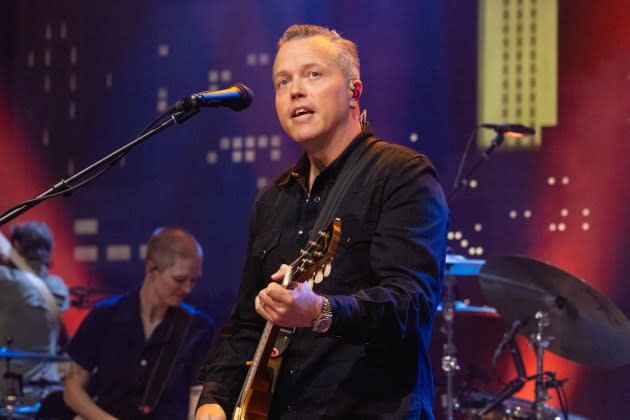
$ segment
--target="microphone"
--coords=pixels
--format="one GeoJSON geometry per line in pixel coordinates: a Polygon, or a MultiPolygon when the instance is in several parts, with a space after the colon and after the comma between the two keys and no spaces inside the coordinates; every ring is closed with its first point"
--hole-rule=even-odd
{"type": "Polygon", "coordinates": [[[494,354],[492,363],[495,364],[496,360],[503,350],[507,344],[513,340],[515,336],[518,332],[527,322],[527,320],[524,321],[520,320],[516,320],[513,324],[510,330],[504,334],[503,338],[496,350],[494,354]]]}
{"type": "Polygon", "coordinates": [[[484,128],[492,129],[500,133],[516,133],[524,136],[529,135],[535,135],[535,129],[519,124],[501,124],[483,123],[478,126],[484,128]]]}
{"type": "Polygon", "coordinates": [[[512,381],[498,394],[489,402],[485,406],[475,413],[473,419],[481,419],[484,415],[488,413],[505,400],[513,395],[517,392],[521,390],[525,384],[525,381],[519,377],[512,381]]]}
{"type": "Polygon", "coordinates": [[[245,85],[238,83],[230,87],[222,90],[210,91],[205,91],[191,95],[189,98],[185,98],[184,101],[192,103],[193,106],[198,107],[206,106],[209,107],[217,107],[224,106],[236,111],[240,111],[248,107],[252,102],[254,96],[252,91],[245,85]]]}

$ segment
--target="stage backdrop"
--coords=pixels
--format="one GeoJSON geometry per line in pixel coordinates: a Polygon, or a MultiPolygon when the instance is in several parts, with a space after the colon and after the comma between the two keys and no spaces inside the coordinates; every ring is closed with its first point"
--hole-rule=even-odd
{"type": "MultiPolygon", "coordinates": [[[[624,285],[628,268],[630,191],[628,187],[630,146],[628,139],[630,70],[630,13],[622,0],[612,0],[597,6],[586,0],[561,0],[549,10],[544,0],[461,1],[254,1],[148,0],[102,2],[7,0],[0,5],[0,210],[35,196],[133,139],[157,114],[179,99],[202,90],[216,90],[241,82],[256,93],[252,106],[239,113],[223,108],[210,108],[137,146],[105,174],[69,196],[51,199],[16,220],[42,219],[51,225],[57,238],[52,271],[62,275],[71,287],[84,287],[99,292],[65,314],[65,323],[72,334],[94,298],[129,289],[142,279],[145,241],[155,226],[181,225],[195,233],[205,249],[204,277],[189,300],[222,323],[227,319],[239,281],[251,205],[257,191],[300,156],[300,151],[282,131],[275,116],[271,71],[278,38],[290,23],[314,23],[332,27],[359,44],[365,90],[360,102],[379,136],[429,154],[437,166],[445,191],[450,192],[467,138],[486,111],[478,109],[493,89],[486,62],[492,44],[504,48],[509,66],[518,66],[510,55],[521,48],[527,55],[529,89],[547,83],[538,98],[531,97],[520,121],[512,109],[513,97],[505,97],[503,112],[495,122],[537,123],[536,141],[508,144],[490,157],[451,201],[450,252],[485,260],[514,253],[546,261],[585,280],[630,315],[630,293],[624,285]],[[557,65],[542,70],[530,64],[554,50],[542,63],[557,65]],[[528,47],[517,46],[519,30],[528,34],[528,47]]],[[[608,369],[589,367],[549,354],[544,366],[566,379],[571,411],[596,419],[625,418],[628,410],[630,368],[608,369]]],[[[501,319],[457,317],[456,342],[462,368],[455,381],[494,393],[515,374],[505,355],[493,371],[491,356],[507,326],[501,319]]],[[[476,277],[457,278],[458,299],[472,297],[472,304],[483,304],[476,277]]],[[[438,363],[444,337],[436,326],[433,348],[437,383],[444,383],[438,363]]],[[[495,80],[497,93],[519,95],[506,72],[495,80]]],[[[470,167],[487,143],[480,142],[471,149],[466,167],[470,167]]],[[[529,373],[535,370],[533,352],[521,341],[529,373]]],[[[531,386],[520,397],[532,400],[531,386]]],[[[587,342],[590,336],[569,338],[587,342]]]]}

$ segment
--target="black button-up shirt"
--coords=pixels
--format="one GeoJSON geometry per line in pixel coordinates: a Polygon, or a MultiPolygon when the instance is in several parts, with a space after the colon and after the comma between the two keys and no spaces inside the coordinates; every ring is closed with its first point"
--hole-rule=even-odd
{"type": "Polygon", "coordinates": [[[99,302],[83,321],[80,327],[66,349],[71,358],[84,369],[92,373],[89,389],[99,406],[122,420],[139,418],[138,409],[150,377],[164,346],[171,338],[175,317],[174,310],[184,310],[191,318],[191,323],[170,372],[159,402],[153,413],[141,418],[170,420],[179,419],[184,420],[188,418],[190,387],[195,384],[199,367],[208,355],[214,334],[214,321],[206,314],[182,303],[178,308],[169,308],[165,318],[146,341],[140,315],[139,288],[128,293],[99,302]]]}
{"type": "Polygon", "coordinates": [[[251,360],[265,322],[254,310],[254,299],[280,265],[295,260],[350,153],[369,147],[377,147],[370,161],[352,182],[335,214],[342,221],[341,238],[333,263],[330,276],[314,286],[314,291],[329,298],[333,308],[332,328],[325,334],[314,333],[310,328],[298,328],[285,352],[270,415],[271,419],[368,418],[432,418],[433,384],[428,349],[434,312],[438,302],[442,283],[448,213],[443,194],[432,165],[426,157],[408,148],[375,140],[368,126],[348,147],[343,154],[317,176],[309,193],[307,189],[309,162],[305,155],[297,164],[259,194],[253,210],[243,277],[234,310],[224,332],[224,337],[202,369],[200,378],[205,384],[199,404],[219,402],[230,416],[246,374],[245,360],[251,360]]]}

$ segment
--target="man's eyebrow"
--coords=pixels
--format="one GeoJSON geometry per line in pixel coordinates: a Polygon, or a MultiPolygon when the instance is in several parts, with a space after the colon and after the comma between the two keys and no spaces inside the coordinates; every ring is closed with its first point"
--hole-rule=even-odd
{"type": "MultiPolygon", "coordinates": [[[[314,63],[306,63],[302,65],[299,67],[299,71],[301,72],[308,69],[309,68],[317,66],[323,66],[319,63],[318,63],[312,62],[314,63]]],[[[275,78],[279,76],[288,74],[290,73],[286,70],[281,69],[273,73],[272,77],[275,78]]]]}
{"type": "Polygon", "coordinates": [[[272,78],[277,78],[279,76],[283,76],[288,74],[288,72],[284,70],[278,70],[280,71],[276,71],[272,74],[272,78]]]}

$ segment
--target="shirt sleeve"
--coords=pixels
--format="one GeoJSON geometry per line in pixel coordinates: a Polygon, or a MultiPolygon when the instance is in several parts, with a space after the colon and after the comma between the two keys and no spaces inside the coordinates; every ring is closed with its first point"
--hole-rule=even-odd
{"type": "Polygon", "coordinates": [[[106,315],[104,309],[97,306],[83,320],[75,334],[65,347],[65,352],[69,355],[72,360],[78,364],[84,369],[90,372],[98,365],[99,355],[99,351],[102,347],[102,339],[104,332],[106,315]]]}
{"type": "Polygon", "coordinates": [[[382,210],[370,243],[370,270],[375,279],[373,287],[365,288],[351,295],[328,295],[333,309],[333,323],[328,333],[354,341],[369,342],[376,339],[387,340],[402,340],[411,335],[418,334],[431,319],[439,300],[444,267],[446,232],[448,221],[448,212],[443,192],[432,167],[425,157],[418,156],[405,162],[385,182],[381,200],[382,210]]]}
{"type": "Polygon", "coordinates": [[[45,281],[47,285],[54,297],[57,302],[60,311],[62,312],[66,311],[69,307],[71,302],[70,299],[69,289],[62,278],[58,276],[50,274],[46,276],[45,281]]]}
{"type": "Polygon", "coordinates": [[[254,227],[256,223],[256,209],[259,202],[258,199],[251,217],[249,233],[249,238],[241,282],[236,301],[229,319],[218,337],[217,344],[211,352],[207,361],[200,370],[199,379],[203,385],[203,389],[199,399],[198,406],[211,403],[218,403],[225,411],[229,415],[232,411],[248,370],[245,361],[252,359],[265,323],[264,319],[255,312],[254,305],[254,299],[259,290],[267,286],[263,281],[264,277],[261,273],[261,269],[254,256],[254,227]]]}
{"type": "MultiPolygon", "coordinates": [[[[206,361],[214,340],[216,332],[216,329],[214,320],[204,313],[198,313],[194,316],[196,317],[195,325],[195,339],[192,345],[194,352],[192,359],[193,367],[193,372],[198,373],[203,363],[206,361]]],[[[193,379],[193,385],[198,383],[196,376],[193,379]]]]}

